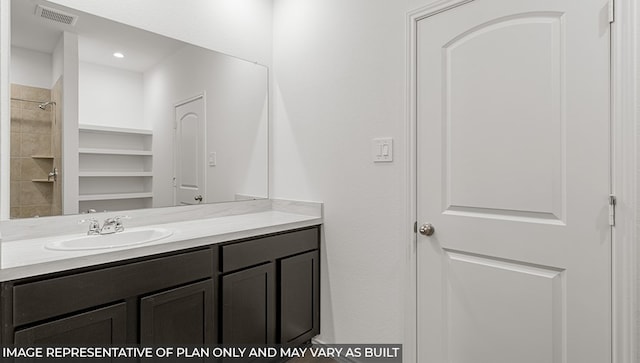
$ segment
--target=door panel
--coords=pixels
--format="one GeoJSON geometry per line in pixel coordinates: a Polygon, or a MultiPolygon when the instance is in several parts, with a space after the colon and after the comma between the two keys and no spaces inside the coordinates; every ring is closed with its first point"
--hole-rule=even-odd
{"type": "Polygon", "coordinates": [[[178,205],[198,204],[206,201],[205,188],[204,157],[206,152],[205,137],[206,120],[205,115],[204,96],[200,96],[181,104],[175,106],[176,128],[176,154],[175,158],[176,198],[175,204],[178,205]]]}
{"type": "Polygon", "coordinates": [[[319,304],[320,300],[319,291],[319,254],[317,250],[299,255],[282,259],[280,263],[280,331],[279,344],[301,344],[319,333],[319,304]]]}
{"type": "Polygon", "coordinates": [[[146,345],[215,344],[215,320],[213,314],[214,301],[213,292],[213,283],[210,279],[204,281],[147,296],[140,300],[140,343],[146,345]]]}
{"type": "Polygon", "coordinates": [[[608,224],[609,158],[609,26],[606,19],[607,1],[478,0],[420,19],[417,29],[417,222],[434,224],[436,233],[429,237],[418,235],[418,362],[482,363],[545,362],[598,363],[611,361],[611,291],[610,254],[611,229],[608,224]]]}
{"type": "Polygon", "coordinates": [[[539,14],[535,13],[498,19],[473,28],[444,45],[442,52],[444,90],[442,100],[444,110],[443,157],[446,179],[446,209],[453,211],[473,211],[490,215],[521,216],[525,214],[540,218],[561,219],[563,192],[563,130],[564,124],[562,103],[564,99],[562,83],[564,58],[560,48],[563,36],[558,14],[539,14]],[[490,85],[491,97],[478,97],[486,92],[490,85]],[[518,97],[511,97],[516,89],[518,97]],[[520,193],[523,188],[529,193],[520,193]]]}
{"type": "Polygon", "coordinates": [[[226,275],[221,278],[222,290],[222,344],[272,344],[276,342],[276,309],[275,264],[271,262],[266,264],[250,268],[226,275]]]}

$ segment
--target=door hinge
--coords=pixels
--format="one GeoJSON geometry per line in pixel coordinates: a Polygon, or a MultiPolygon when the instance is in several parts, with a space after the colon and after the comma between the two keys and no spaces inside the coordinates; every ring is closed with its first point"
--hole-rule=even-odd
{"type": "Polygon", "coordinates": [[[609,225],[611,226],[615,226],[615,209],[617,202],[616,196],[612,194],[609,197],[609,225]]]}
{"type": "Polygon", "coordinates": [[[615,2],[614,0],[610,0],[608,6],[608,17],[609,23],[613,23],[615,20],[615,5],[614,7],[615,2]]]}

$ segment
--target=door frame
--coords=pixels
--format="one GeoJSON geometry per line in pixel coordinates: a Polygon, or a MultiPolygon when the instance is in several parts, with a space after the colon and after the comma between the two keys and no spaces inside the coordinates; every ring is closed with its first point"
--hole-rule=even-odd
{"type": "MultiPolygon", "coordinates": [[[[635,28],[640,17],[640,6],[635,5],[633,0],[615,0],[614,14],[615,20],[611,26],[611,164],[612,189],[617,198],[616,223],[612,230],[612,363],[636,363],[639,357],[637,340],[639,336],[638,309],[638,273],[637,222],[637,128],[638,84],[636,80],[636,63],[640,57],[636,57],[637,43],[640,39],[635,28]]],[[[406,20],[406,100],[405,121],[406,183],[405,237],[407,252],[407,269],[405,273],[405,334],[403,355],[405,363],[417,363],[417,262],[417,235],[415,230],[417,221],[417,101],[416,69],[417,65],[417,25],[420,20],[468,3],[475,0],[440,0],[407,13],[406,20]]]]}
{"type": "Polygon", "coordinates": [[[193,96],[174,103],[173,108],[174,112],[173,121],[173,179],[172,183],[173,187],[173,206],[177,206],[177,141],[177,121],[175,117],[177,108],[192,101],[202,98],[203,102],[204,121],[204,141],[205,139],[204,150],[205,154],[203,157],[203,162],[202,166],[203,170],[204,189],[203,193],[203,200],[200,204],[206,203],[207,195],[207,165],[208,145],[206,144],[208,128],[207,109],[207,104],[206,91],[203,91],[193,96]]]}

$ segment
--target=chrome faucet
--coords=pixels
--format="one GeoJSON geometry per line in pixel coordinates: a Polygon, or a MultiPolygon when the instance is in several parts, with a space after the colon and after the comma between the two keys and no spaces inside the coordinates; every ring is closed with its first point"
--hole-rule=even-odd
{"type": "Polygon", "coordinates": [[[98,220],[95,218],[89,218],[87,219],[83,219],[78,222],[78,224],[89,222],[89,229],[87,233],[87,235],[97,235],[101,234],[101,229],[98,220]]]}
{"type": "Polygon", "coordinates": [[[117,217],[108,218],[103,222],[102,228],[96,218],[90,218],[84,219],[79,221],[79,224],[89,222],[89,229],[86,235],[100,235],[111,234],[124,231],[124,226],[122,222],[123,219],[130,219],[130,216],[115,216],[117,217]]]}
{"type": "Polygon", "coordinates": [[[131,219],[127,216],[115,216],[117,217],[109,218],[105,219],[99,233],[102,234],[110,234],[124,231],[124,226],[122,222],[123,219],[131,219]]]}
{"type": "Polygon", "coordinates": [[[58,171],[56,167],[54,167],[52,171],[48,173],[47,181],[51,181],[52,177],[54,182],[57,181],[58,171]]]}

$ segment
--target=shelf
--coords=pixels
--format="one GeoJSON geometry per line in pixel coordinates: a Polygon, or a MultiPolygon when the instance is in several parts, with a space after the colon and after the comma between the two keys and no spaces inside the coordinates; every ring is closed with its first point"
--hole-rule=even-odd
{"type": "Polygon", "coordinates": [[[79,193],[78,198],[80,211],[88,208],[98,209],[121,210],[151,207],[153,198],[152,189],[152,142],[153,134],[151,130],[81,124],[79,128],[78,154],[79,158],[79,193]]]}
{"type": "Polygon", "coordinates": [[[108,194],[99,194],[79,195],[79,201],[86,201],[109,200],[116,200],[131,199],[152,198],[152,192],[144,192],[140,193],[130,193],[108,194]]]}
{"type": "Polygon", "coordinates": [[[152,130],[130,128],[112,127],[93,125],[83,124],[79,124],[79,131],[101,132],[106,133],[118,133],[135,134],[148,135],[152,135],[152,130]]]}
{"type": "Polygon", "coordinates": [[[31,155],[31,158],[36,159],[54,159],[54,157],[49,155],[31,155]]]}
{"type": "Polygon", "coordinates": [[[51,183],[55,182],[53,180],[43,179],[33,179],[30,181],[40,183],[51,183]]]}
{"type": "Polygon", "coordinates": [[[150,177],[154,174],[151,172],[131,172],[103,171],[79,171],[79,177],[150,177]]]}
{"type": "Polygon", "coordinates": [[[79,148],[79,154],[86,154],[109,155],[122,155],[145,156],[151,156],[153,151],[147,150],[141,150],[119,149],[114,149],[92,148],[79,148]]]}

